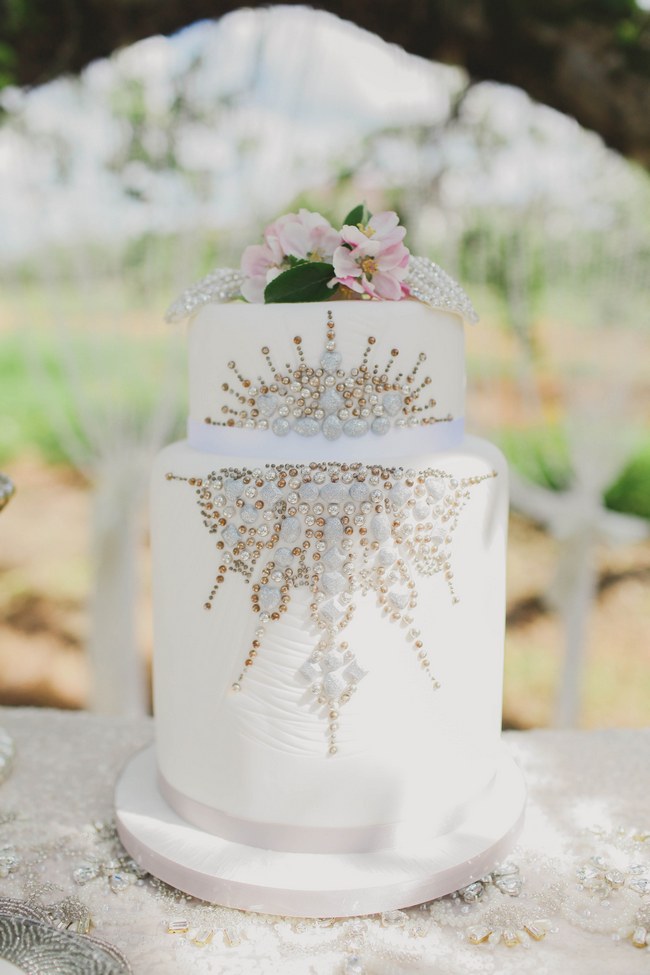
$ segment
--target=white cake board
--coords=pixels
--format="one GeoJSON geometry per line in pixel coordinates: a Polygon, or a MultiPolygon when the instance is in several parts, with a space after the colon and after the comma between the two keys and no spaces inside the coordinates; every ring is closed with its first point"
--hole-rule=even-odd
{"type": "Polygon", "coordinates": [[[472,806],[471,811],[454,831],[426,842],[385,851],[356,854],[312,854],[271,851],[227,841],[190,825],[171,810],[158,791],[155,749],[153,745],[130,759],[117,782],[115,798],[118,834],[124,846],[140,866],[167,883],[201,899],[228,907],[264,913],[302,917],[343,917],[375,913],[414,905],[448,894],[485,875],[500,862],[512,846],[523,822],[526,792],[522,772],[504,748],[492,785],[472,806]]]}

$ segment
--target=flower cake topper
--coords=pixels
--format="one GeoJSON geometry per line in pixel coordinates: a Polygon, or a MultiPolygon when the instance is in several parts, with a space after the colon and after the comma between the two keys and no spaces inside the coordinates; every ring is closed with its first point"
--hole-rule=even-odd
{"type": "Polygon", "coordinates": [[[205,304],[243,300],[249,303],[287,303],[329,301],[341,299],[389,300],[416,299],[434,308],[455,314],[474,324],[478,317],[466,293],[443,269],[428,259],[412,255],[404,243],[405,232],[395,211],[386,211],[371,216],[365,205],[358,205],[347,215],[340,230],[335,229],[321,214],[304,209],[279,217],[264,230],[262,243],[245,247],[240,269],[218,268],[183,293],[167,311],[167,321],[183,321],[205,304]]]}
{"type": "Polygon", "coordinates": [[[264,244],[248,246],[242,255],[241,268],[244,278],[241,288],[242,296],[249,302],[268,302],[320,301],[337,296],[397,300],[409,295],[409,288],[404,282],[411,254],[403,242],[406,231],[401,227],[396,212],[386,212],[371,216],[362,204],[348,214],[340,231],[335,230],[320,214],[301,209],[298,213],[283,216],[267,227],[264,233],[264,244]]]}

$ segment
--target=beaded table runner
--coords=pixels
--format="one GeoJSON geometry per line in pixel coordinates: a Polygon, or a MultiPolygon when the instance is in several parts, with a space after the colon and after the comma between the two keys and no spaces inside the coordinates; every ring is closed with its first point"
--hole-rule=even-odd
{"type": "MultiPolygon", "coordinates": [[[[25,709],[3,709],[0,720],[16,740],[13,774],[0,787],[0,895],[48,917],[55,929],[111,945],[126,957],[135,975],[208,975],[268,975],[406,975],[412,973],[510,975],[632,974],[650,971],[650,882],[649,731],[555,732],[507,733],[506,739],[527,777],[530,797],[526,824],[518,847],[498,870],[453,896],[403,911],[346,920],[300,920],[249,914],[196,901],[141,872],[120,846],[112,821],[113,785],[126,758],[152,739],[151,720],[109,719],[84,714],[25,709]]],[[[11,961],[11,933],[0,945],[11,961]]]]}

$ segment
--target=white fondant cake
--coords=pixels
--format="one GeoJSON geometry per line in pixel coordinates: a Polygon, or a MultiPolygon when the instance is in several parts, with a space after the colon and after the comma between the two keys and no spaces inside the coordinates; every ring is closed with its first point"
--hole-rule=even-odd
{"type": "Polygon", "coordinates": [[[203,302],[189,325],[190,409],[188,440],[168,447],[157,458],[151,483],[155,642],[154,681],[157,752],[161,791],[173,808],[192,823],[230,840],[274,850],[336,853],[388,849],[403,836],[434,836],[450,832],[493,779],[499,754],[503,644],[507,474],[502,456],[491,444],[463,435],[464,377],[463,324],[460,315],[413,300],[396,301],[338,301],[272,305],[203,302]]]}

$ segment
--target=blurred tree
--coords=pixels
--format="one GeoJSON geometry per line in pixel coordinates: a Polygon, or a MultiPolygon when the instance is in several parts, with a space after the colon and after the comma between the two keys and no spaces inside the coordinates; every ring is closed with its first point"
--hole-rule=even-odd
{"type": "MultiPolygon", "coordinates": [[[[312,5],[351,21],[416,55],[465,67],[474,80],[492,80],[521,87],[534,98],[576,118],[583,125],[598,132],[609,146],[650,168],[650,15],[634,0],[460,0],[414,0],[404,3],[378,3],[374,0],[313,0],[312,5]]],[[[77,72],[93,59],[109,55],[113,50],[153,34],[168,34],[200,19],[219,17],[243,5],[229,0],[75,0],[0,0],[0,86],[11,84],[22,86],[39,84],[65,73],[77,72]]],[[[267,2],[248,0],[247,7],[268,6],[267,2]]]]}

